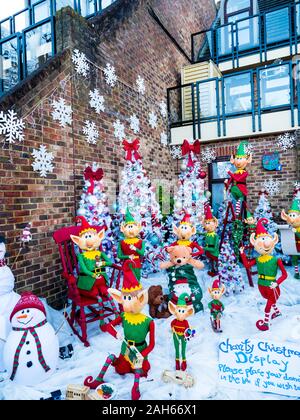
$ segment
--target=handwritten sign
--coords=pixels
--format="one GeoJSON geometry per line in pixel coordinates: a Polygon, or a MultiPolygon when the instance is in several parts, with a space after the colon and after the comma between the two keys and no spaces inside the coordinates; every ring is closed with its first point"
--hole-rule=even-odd
{"type": "Polygon", "coordinates": [[[242,390],[248,390],[300,397],[300,347],[296,347],[296,345],[287,343],[281,344],[268,341],[263,339],[258,340],[250,339],[229,339],[221,340],[219,346],[219,379],[221,384],[230,387],[242,390]]]}

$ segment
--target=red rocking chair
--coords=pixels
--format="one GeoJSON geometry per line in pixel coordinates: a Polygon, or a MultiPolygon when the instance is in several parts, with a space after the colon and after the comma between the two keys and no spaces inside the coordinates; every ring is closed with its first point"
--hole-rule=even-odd
{"type": "MultiPolygon", "coordinates": [[[[78,236],[80,225],[60,229],[53,233],[53,237],[58,247],[63,269],[62,276],[67,281],[68,297],[72,302],[70,314],[66,314],[66,318],[74,334],[83,342],[86,347],[90,345],[87,339],[87,324],[100,320],[99,310],[97,308],[99,305],[97,298],[93,297],[81,296],[77,284],[77,278],[79,274],[79,269],[74,244],[70,238],[70,235],[78,236]],[[77,329],[75,324],[78,324],[77,329]]],[[[110,278],[110,283],[109,287],[120,289],[122,270],[120,266],[114,264],[112,267],[107,268],[107,273],[110,278]]],[[[108,299],[103,297],[105,319],[115,315],[108,303],[108,299]]]]}

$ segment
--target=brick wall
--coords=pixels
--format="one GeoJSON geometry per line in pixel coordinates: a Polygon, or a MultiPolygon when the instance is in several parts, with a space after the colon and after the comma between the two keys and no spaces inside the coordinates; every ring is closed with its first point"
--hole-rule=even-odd
{"type": "Polygon", "coordinates": [[[6,235],[10,257],[9,262],[15,274],[17,291],[32,290],[39,296],[46,297],[52,306],[61,306],[65,293],[65,288],[60,276],[61,266],[56,247],[51,235],[55,229],[71,224],[77,207],[83,183],[82,174],[86,163],[99,162],[105,171],[105,181],[109,192],[118,184],[119,173],[124,164],[123,152],[118,141],[114,138],[112,123],[118,118],[125,124],[127,137],[131,138],[135,135],[129,128],[128,117],[135,112],[140,117],[141,125],[141,151],[144,157],[144,165],[152,179],[163,178],[171,180],[174,176],[175,166],[168,152],[160,143],[160,133],[167,130],[166,122],[160,117],[158,129],[152,131],[147,122],[148,112],[154,110],[158,113],[158,103],[166,98],[166,88],[177,83],[180,79],[181,67],[189,63],[187,59],[149,14],[148,7],[152,6],[167,29],[188,54],[190,33],[209,27],[216,12],[212,0],[193,0],[192,7],[190,0],[155,1],[121,0],[112,5],[102,17],[98,17],[89,22],[75,14],[71,9],[64,9],[57,17],[57,43],[58,55],[16,89],[0,103],[1,111],[12,107],[26,120],[25,141],[0,150],[0,233],[6,235]],[[44,143],[54,155],[54,173],[43,180],[32,170],[32,150],[44,143]],[[73,125],[63,129],[51,117],[51,101],[63,97],[73,110],[73,125]],[[74,47],[83,51],[96,66],[91,66],[91,76],[86,80],[74,74],[71,58],[71,51],[74,47]],[[106,98],[106,112],[98,116],[88,105],[88,91],[97,87],[106,98]],[[88,146],[82,132],[86,118],[95,121],[99,129],[100,139],[97,146],[88,146]],[[102,69],[108,62],[114,64],[120,80],[113,91],[105,85],[102,69]],[[19,254],[20,246],[19,235],[28,221],[32,223],[33,241],[19,254]],[[146,79],[147,89],[145,97],[139,96],[134,85],[138,74],[146,79]]]}

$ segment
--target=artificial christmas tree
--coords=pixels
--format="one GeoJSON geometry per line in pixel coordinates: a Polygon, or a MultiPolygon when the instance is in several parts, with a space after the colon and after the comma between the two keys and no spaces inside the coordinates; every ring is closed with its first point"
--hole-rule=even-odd
{"type": "Polygon", "coordinates": [[[155,190],[151,183],[143,166],[141,156],[138,151],[139,149],[139,140],[137,139],[130,143],[124,139],[123,146],[126,153],[126,164],[122,174],[122,182],[120,187],[119,202],[119,212],[124,215],[128,209],[136,222],[141,223],[142,229],[140,236],[146,242],[145,251],[145,259],[143,265],[143,275],[147,275],[157,270],[152,262],[154,257],[158,254],[162,246],[163,238],[163,234],[161,222],[162,220],[159,204],[156,199],[155,190]]]}
{"type": "Polygon", "coordinates": [[[242,292],[244,289],[244,282],[242,276],[241,270],[236,257],[234,253],[231,245],[228,236],[225,236],[221,249],[218,261],[218,272],[221,283],[225,285],[226,289],[226,296],[230,295],[230,293],[242,292]]]}

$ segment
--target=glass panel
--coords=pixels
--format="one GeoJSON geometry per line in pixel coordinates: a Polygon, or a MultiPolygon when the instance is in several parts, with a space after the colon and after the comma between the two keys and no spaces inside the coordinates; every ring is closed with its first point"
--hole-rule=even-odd
{"type": "Polygon", "coordinates": [[[266,24],[267,44],[270,44],[278,42],[289,39],[290,34],[289,27],[289,11],[288,7],[283,9],[277,10],[266,14],[266,24]]]}
{"type": "Polygon", "coordinates": [[[224,189],[225,191],[224,183],[219,183],[217,184],[212,184],[212,207],[214,211],[214,214],[217,215],[220,207],[224,202],[224,189]]]}
{"type": "Polygon", "coordinates": [[[18,67],[19,63],[18,52],[18,47],[17,38],[14,38],[2,44],[2,48],[0,45],[0,50],[1,54],[0,59],[0,90],[6,91],[10,90],[13,86],[17,84],[19,80],[18,77],[18,67]]]}
{"type": "Polygon", "coordinates": [[[210,81],[212,82],[208,82],[199,84],[200,109],[200,113],[201,117],[207,117],[216,116],[217,114],[217,110],[216,106],[217,102],[216,93],[216,81],[210,81]]]}
{"type": "Polygon", "coordinates": [[[252,109],[251,84],[251,73],[243,74],[224,78],[225,110],[226,114],[242,112],[251,111],[252,109]]]}
{"type": "Polygon", "coordinates": [[[254,48],[259,46],[259,17],[254,17],[237,23],[238,37],[239,51],[243,51],[244,50],[254,48]]]}
{"type": "Polygon", "coordinates": [[[96,13],[95,4],[94,0],[80,0],[81,9],[81,13],[83,17],[89,16],[95,13],[96,13]]]}
{"type": "Polygon", "coordinates": [[[290,86],[289,65],[283,65],[274,68],[261,70],[260,73],[261,104],[262,109],[266,108],[286,105],[290,105],[290,86]]]}
{"type": "Polygon", "coordinates": [[[238,20],[239,20],[249,17],[249,12],[242,12],[244,13],[239,13],[233,16],[228,17],[228,23],[234,23],[238,20]]]}
{"type": "Polygon", "coordinates": [[[51,0],[46,0],[43,2],[38,4],[33,7],[33,19],[34,19],[33,23],[37,23],[41,21],[50,17],[51,16],[50,1],[51,0]]]}
{"type": "Polygon", "coordinates": [[[195,54],[195,59],[198,60],[203,59],[208,60],[212,58],[214,58],[215,52],[215,48],[214,37],[215,31],[211,30],[193,37],[193,41],[195,54]]]}
{"type": "Polygon", "coordinates": [[[10,19],[7,20],[1,23],[0,28],[0,39],[3,38],[7,37],[7,36],[11,35],[10,23],[10,19]]]}
{"type": "Polygon", "coordinates": [[[297,28],[297,33],[299,37],[300,35],[300,3],[296,5],[296,16],[297,16],[296,20],[297,28]]]}
{"type": "Polygon", "coordinates": [[[213,162],[212,165],[212,172],[213,180],[215,180],[229,178],[229,175],[227,174],[228,170],[235,172],[236,169],[235,166],[230,163],[230,161],[224,161],[222,162],[213,162]]]}
{"type": "Polygon", "coordinates": [[[23,32],[21,31],[29,26],[30,26],[30,15],[29,10],[25,10],[25,11],[20,13],[14,17],[15,27],[15,32],[23,32]]]}
{"type": "Polygon", "coordinates": [[[241,10],[247,9],[251,7],[251,0],[227,0],[227,5],[226,10],[227,14],[235,13],[241,10]]]}
{"type": "Polygon", "coordinates": [[[232,50],[233,46],[232,41],[232,31],[233,25],[229,24],[221,27],[216,30],[217,42],[218,55],[220,56],[232,54],[232,50]]]}
{"type": "Polygon", "coordinates": [[[56,9],[57,11],[64,7],[70,6],[70,7],[74,8],[74,0],[56,0],[56,9]]]}
{"type": "Polygon", "coordinates": [[[115,0],[102,0],[102,9],[106,8],[107,7],[113,3],[114,3],[115,0]]]}
{"type": "Polygon", "coordinates": [[[42,25],[34,29],[27,32],[25,37],[26,49],[26,54],[27,74],[29,74],[35,70],[40,66],[45,63],[48,58],[52,56],[52,35],[51,22],[42,25]]]}

